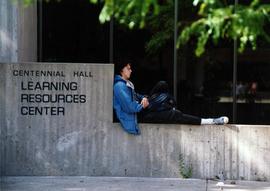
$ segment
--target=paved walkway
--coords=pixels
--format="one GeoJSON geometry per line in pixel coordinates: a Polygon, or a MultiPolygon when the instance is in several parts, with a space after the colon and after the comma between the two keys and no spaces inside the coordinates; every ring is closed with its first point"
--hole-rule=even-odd
{"type": "MultiPolygon", "coordinates": [[[[80,177],[82,176],[56,177],[51,176],[47,177],[27,177],[24,176],[20,177],[1,177],[1,191],[218,191],[222,189],[217,186],[216,187],[217,181],[209,181],[197,179],[189,179],[167,178],[153,178],[131,177],[80,177]]],[[[270,191],[270,182],[239,181],[226,181],[223,190],[226,191],[270,191]]]]}

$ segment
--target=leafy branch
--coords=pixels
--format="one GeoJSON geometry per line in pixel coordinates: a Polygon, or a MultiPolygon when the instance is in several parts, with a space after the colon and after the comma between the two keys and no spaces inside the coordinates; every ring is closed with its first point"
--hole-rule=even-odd
{"type": "Polygon", "coordinates": [[[204,53],[206,45],[211,39],[216,45],[220,39],[240,40],[240,45],[238,49],[240,53],[244,51],[248,43],[250,43],[254,51],[256,47],[257,38],[262,37],[270,43],[270,38],[265,30],[265,26],[268,21],[269,24],[269,19],[270,5],[260,5],[258,0],[253,0],[250,5],[232,5],[224,6],[221,2],[212,0],[194,0],[194,5],[198,5],[200,2],[200,7],[199,14],[201,18],[193,22],[190,26],[186,26],[182,31],[178,39],[177,47],[179,47],[185,44],[193,37],[197,38],[197,46],[195,52],[196,56],[200,56],[204,53]]]}
{"type": "MultiPolygon", "coordinates": [[[[212,41],[215,45],[223,39],[236,40],[240,41],[239,42],[238,52],[243,52],[248,45],[251,45],[252,49],[255,50],[257,46],[257,42],[258,38],[265,39],[269,44],[270,38],[266,31],[266,27],[270,20],[270,4],[261,4],[259,0],[252,0],[250,4],[241,4],[235,5],[226,0],[193,0],[193,6],[198,8],[197,18],[187,24],[179,23],[180,28],[178,36],[177,46],[178,48],[188,43],[190,39],[196,38],[197,44],[195,51],[196,56],[200,56],[205,52],[205,48],[208,42],[212,41]]],[[[97,3],[104,5],[99,15],[99,19],[101,23],[107,22],[113,18],[118,22],[127,26],[131,29],[138,28],[147,28],[152,31],[153,35],[151,39],[146,46],[146,50],[150,53],[154,53],[167,44],[167,42],[172,40],[173,36],[174,10],[174,1],[170,0],[146,0],[142,1],[136,0],[89,0],[90,3],[99,4],[97,3]]],[[[191,1],[187,0],[182,0],[179,4],[179,8],[188,7],[191,5],[191,1]]],[[[23,0],[24,4],[28,5],[34,2],[43,0],[23,0]]],[[[54,1],[58,2],[62,0],[44,0],[45,2],[54,1]]],[[[20,0],[11,0],[15,2],[20,0]]]]}
{"type": "MultiPolygon", "coordinates": [[[[144,28],[145,26],[145,21],[148,16],[154,15],[158,15],[159,11],[159,7],[158,0],[149,0],[145,1],[131,0],[102,0],[99,2],[104,3],[104,5],[100,13],[99,19],[101,23],[103,23],[107,21],[110,21],[113,16],[119,23],[127,25],[131,29],[135,27],[144,28]]],[[[98,3],[98,0],[90,0],[90,2],[94,3],[98,3]]]]}

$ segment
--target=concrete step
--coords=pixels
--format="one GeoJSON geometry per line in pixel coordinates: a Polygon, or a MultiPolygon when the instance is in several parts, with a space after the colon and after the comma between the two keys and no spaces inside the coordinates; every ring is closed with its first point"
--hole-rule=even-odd
{"type": "Polygon", "coordinates": [[[133,177],[99,177],[77,176],[10,176],[8,177],[1,177],[1,191],[217,191],[221,190],[232,191],[270,191],[270,182],[248,181],[235,181],[225,180],[223,188],[217,186],[218,181],[211,180],[195,179],[166,178],[133,177]]]}

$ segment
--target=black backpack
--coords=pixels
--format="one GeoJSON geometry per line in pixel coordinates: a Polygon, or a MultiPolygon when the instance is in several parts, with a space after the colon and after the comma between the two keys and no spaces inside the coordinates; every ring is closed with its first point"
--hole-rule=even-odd
{"type": "Polygon", "coordinates": [[[150,112],[156,112],[169,110],[175,108],[176,106],[175,100],[173,98],[169,93],[157,93],[155,94],[154,94],[148,98],[149,104],[148,108],[147,106],[147,111],[150,112]]]}

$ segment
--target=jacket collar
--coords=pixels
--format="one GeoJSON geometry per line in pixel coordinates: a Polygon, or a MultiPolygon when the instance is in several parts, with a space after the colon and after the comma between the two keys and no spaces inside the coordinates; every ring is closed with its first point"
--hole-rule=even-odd
{"type": "Polygon", "coordinates": [[[132,82],[128,80],[126,82],[127,87],[129,87],[134,90],[134,86],[132,82]]]}
{"type": "Polygon", "coordinates": [[[125,83],[127,87],[129,87],[134,90],[135,89],[133,83],[132,82],[128,80],[124,80],[120,75],[116,75],[114,79],[114,83],[119,82],[120,81],[125,83]]]}

